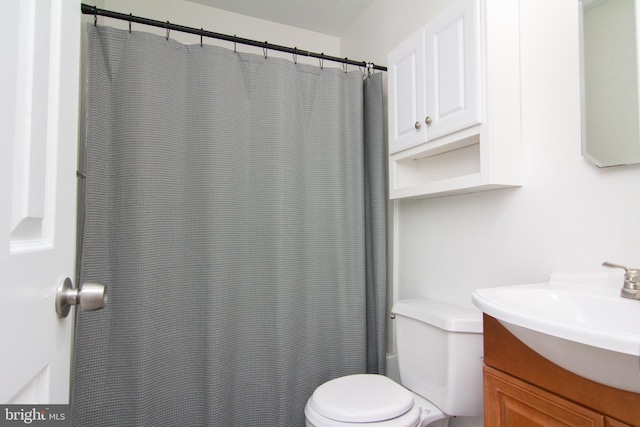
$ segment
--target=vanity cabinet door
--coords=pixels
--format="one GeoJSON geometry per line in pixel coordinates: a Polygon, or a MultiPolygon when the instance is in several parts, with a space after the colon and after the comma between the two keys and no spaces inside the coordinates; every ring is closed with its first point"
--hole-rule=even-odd
{"type": "Polygon", "coordinates": [[[389,150],[393,153],[425,142],[427,138],[426,131],[427,127],[424,122],[426,108],[425,101],[425,70],[424,31],[420,30],[388,54],[388,89],[390,146],[389,150]]]}
{"type": "Polygon", "coordinates": [[[425,28],[426,51],[427,115],[429,123],[427,133],[428,139],[432,140],[472,126],[481,123],[481,104],[480,99],[481,83],[479,67],[480,48],[478,0],[463,0],[456,3],[432,20],[425,28]]]}
{"type": "Polygon", "coordinates": [[[616,424],[605,424],[605,417],[587,408],[575,404],[556,395],[550,393],[489,367],[484,366],[484,375],[485,425],[495,427],[550,427],[571,426],[578,427],[585,426],[602,427],[616,424]]]}
{"type": "Polygon", "coordinates": [[[607,417],[605,417],[605,427],[634,427],[629,424],[624,423],[620,421],[607,417]]]}

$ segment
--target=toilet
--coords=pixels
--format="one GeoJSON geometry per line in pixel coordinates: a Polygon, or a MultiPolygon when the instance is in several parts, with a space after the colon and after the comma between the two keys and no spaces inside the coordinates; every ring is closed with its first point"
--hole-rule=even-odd
{"type": "Polygon", "coordinates": [[[482,366],[483,362],[482,313],[476,309],[460,307],[423,298],[396,301],[392,309],[395,321],[397,353],[401,385],[385,376],[373,374],[356,374],[333,379],[317,387],[305,406],[306,426],[314,427],[446,427],[451,416],[473,416],[483,414],[483,400],[482,366]]]}

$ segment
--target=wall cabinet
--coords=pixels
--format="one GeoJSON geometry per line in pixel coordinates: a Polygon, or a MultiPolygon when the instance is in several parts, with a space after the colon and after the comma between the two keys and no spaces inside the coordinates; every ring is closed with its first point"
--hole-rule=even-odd
{"type": "Polygon", "coordinates": [[[519,13],[518,0],[459,0],[433,19],[388,54],[389,145],[390,159],[390,198],[430,197],[520,185],[520,81],[519,58],[519,13]]]}
{"type": "Polygon", "coordinates": [[[561,368],[540,356],[527,347],[507,331],[496,319],[484,315],[485,358],[484,386],[485,426],[502,427],[538,426],[542,427],[561,426],[640,427],[640,394],[614,389],[577,376],[561,368]]]}
{"type": "Polygon", "coordinates": [[[478,6],[476,0],[465,0],[448,9],[388,54],[389,72],[390,129],[392,137],[390,141],[390,152],[396,152],[480,123],[480,77],[478,65],[478,6]]]}

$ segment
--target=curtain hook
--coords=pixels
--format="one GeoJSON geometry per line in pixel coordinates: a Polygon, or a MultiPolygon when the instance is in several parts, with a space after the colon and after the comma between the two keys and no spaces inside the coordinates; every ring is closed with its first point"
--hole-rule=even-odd
{"type": "Polygon", "coordinates": [[[322,71],[323,67],[324,57],[324,53],[322,52],[320,57],[319,58],[319,62],[320,68],[322,71]]]}
{"type": "Polygon", "coordinates": [[[170,29],[169,27],[170,23],[171,22],[167,21],[166,26],[166,39],[168,42],[170,33],[170,29]]]}
{"type": "Polygon", "coordinates": [[[236,35],[235,33],[233,37],[234,39],[234,53],[237,53],[237,46],[236,39],[236,35]]]}
{"type": "Polygon", "coordinates": [[[264,58],[267,59],[268,49],[268,43],[269,42],[265,41],[265,47],[263,47],[263,50],[264,58]]]}
{"type": "Polygon", "coordinates": [[[203,47],[203,29],[201,26],[200,41],[200,46],[203,47]]]}
{"type": "Polygon", "coordinates": [[[132,29],[132,20],[131,22],[132,13],[130,13],[129,16],[130,16],[129,23],[129,32],[131,35],[132,29]]]}
{"type": "Polygon", "coordinates": [[[97,27],[97,8],[94,4],[93,8],[94,14],[94,27],[97,27]]]}
{"type": "Polygon", "coordinates": [[[348,65],[348,57],[346,57],[344,58],[345,62],[343,64],[343,70],[345,74],[347,73],[348,65]]]}
{"type": "Polygon", "coordinates": [[[296,63],[297,65],[297,47],[294,47],[293,60],[295,65],[296,63]]]}

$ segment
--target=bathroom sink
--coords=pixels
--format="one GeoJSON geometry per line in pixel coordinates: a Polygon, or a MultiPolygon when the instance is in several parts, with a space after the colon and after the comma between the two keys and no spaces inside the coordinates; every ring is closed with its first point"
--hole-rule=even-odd
{"type": "Polygon", "coordinates": [[[546,283],[479,289],[473,292],[472,298],[473,304],[487,314],[495,318],[523,343],[545,358],[571,372],[599,383],[640,394],[640,301],[619,297],[624,278],[621,274],[607,273],[588,275],[573,275],[554,273],[546,283]]]}

